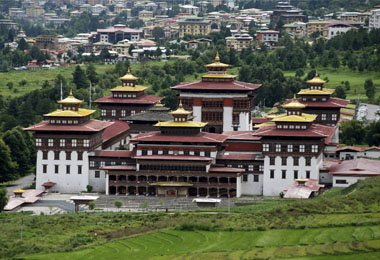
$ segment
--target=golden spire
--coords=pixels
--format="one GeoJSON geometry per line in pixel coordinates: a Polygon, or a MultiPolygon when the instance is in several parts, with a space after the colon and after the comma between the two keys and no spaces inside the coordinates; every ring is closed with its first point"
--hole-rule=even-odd
{"type": "Polygon", "coordinates": [[[282,105],[282,107],[287,109],[290,108],[297,109],[301,109],[306,107],[306,105],[301,103],[297,100],[295,93],[293,99],[290,103],[289,103],[282,105]]]}
{"type": "Polygon", "coordinates": [[[218,51],[216,53],[215,62],[220,62],[220,59],[218,51]]]}
{"type": "Polygon", "coordinates": [[[130,68],[129,66],[128,71],[124,76],[120,78],[120,80],[135,81],[139,80],[138,79],[138,77],[135,77],[135,76],[131,74],[130,68]]]}
{"type": "Polygon", "coordinates": [[[180,100],[177,110],[170,112],[171,115],[189,115],[193,113],[190,111],[188,111],[184,109],[182,104],[182,100],[180,100]]]}
{"type": "Polygon", "coordinates": [[[72,91],[72,89],[70,89],[70,91],[69,96],[73,96],[72,91]]]}
{"type": "Polygon", "coordinates": [[[60,104],[79,104],[83,103],[83,100],[80,100],[74,97],[72,91],[72,89],[70,89],[69,96],[57,102],[60,104]]]}
{"type": "Polygon", "coordinates": [[[318,73],[316,72],[314,77],[313,78],[313,79],[306,81],[307,84],[318,85],[322,85],[326,83],[327,82],[321,79],[320,78],[318,73]]]}

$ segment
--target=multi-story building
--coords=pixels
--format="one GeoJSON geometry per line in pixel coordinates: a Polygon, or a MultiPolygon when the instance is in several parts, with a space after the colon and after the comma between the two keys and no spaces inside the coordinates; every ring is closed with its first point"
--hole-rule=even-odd
{"type": "Polygon", "coordinates": [[[295,22],[304,22],[305,18],[305,15],[303,15],[303,11],[294,7],[287,2],[278,2],[270,18],[270,20],[273,25],[277,25],[277,24],[280,20],[285,24],[289,24],[295,22]]]}
{"type": "Polygon", "coordinates": [[[319,170],[323,162],[323,153],[325,146],[331,142],[336,132],[336,128],[323,125],[314,124],[317,115],[307,114],[302,112],[306,105],[299,103],[295,98],[290,102],[282,106],[287,110],[286,113],[278,116],[273,119],[274,124],[263,126],[257,130],[253,135],[261,137],[262,149],[262,154],[264,158],[264,162],[263,167],[264,171],[263,176],[263,196],[277,196],[284,191],[285,187],[292,185],[295,179],[303,178],[319,180],[319,170]]]}
{"type": "Polygon", "coordinates": [[[306,23],[302,22],[296,22],[289,24],[285,24],[283,27],[287,33],[288,33],[293,36],[298,38],[302,38],[306,36],[307,32],[306,27],[306,23]]]}
{"type": "Polygon", "coordinates": [[[41,16],[45,13],[45,11],[43,7],[35,6],[30,6],[32,7],[27,7],[26,10],[26,15],[29,17],[33,18],[37,18],[41,16]]]}
{"type": "Polygon", "coordinates": [[[145,95],[144,91],[148,88],[147,87],[136,84],[138,77],[133,76],[128,70],[128,73],[119,79],[122,81],[122,86],[118,86],[112,89],[111,88],[112,95],[103,97],[96,100],[93,102],[98,104],[101,111],[101,116],[103,120],[117,120],[124,117],[147,111],[151,107],[158,102],[164,98],[160,97],[148,95],[145,95]]]}
{"type": "Polygon", "coordinates": [[[154,12],[150,11],[143,10],[138,13],[138,17],[140,20],[147,21],[152,19],[153,17],[153,13],[154,12]]]}
{"type": "Polygon", "coordinates": [[[369,19],[369,30],[377,29],[380,28],[380,9],[374,9],[376,10],[372,10],[369,19]]]}
{"type": "Polygon", "coordinates": [[[182,83],[176,86],[172,87],[172,89],[180,91],[179,97],[185,108],[193,111],[194,121],[199,122],[209,122],[204,130],[214,133],[221,133],[227,131],[245,131],[252,130],[251,112],[253,108],[257,90],[261,87],[261,85],[236,81],[234,75],[227,74],[228,64],[221,63],[218,52],[214,63],[206,65],[209,74],[202,76],[202,80],[196,82],[182,83]]]}
{"type": "Polygon", "coordinates": [[[345,12],[340,15],[340,19],[342,22],[349,23],[358,23],[362,25],[364,25],[367,18],[369,18],[369,13],[351,12],[345,12]]]}
{"type": "Polygon", "coordinates": [[[158,122],[159,131],[140,134],[130,140],[134,144],[135,164],[105,167],[101,169],[106,170],[107,194],[139,194],[165,196],[220,196],[235,195],[240,186],[241,173],[246,171],[242,168],[224,167],[215,164],[218,151],[222,150],[222,145],[228,136],[204,132],[201,130],[208,123],[189,121],[190,112],[185,110],[180,102],[178,109],[170,113],[173,117],[172,121],[158,122]]]}
{"type": "Polygon", "coordinates": [[[331,24],[334,21],[329,21],[325,20],[325,21],[314,20],[312,21],[307,22],[307,37],[311,37],[312,34],[316,32],[318,32],[323,36],[327,36],[327,25],[331,24]]]}
{"type": "Polygon", "coordinates": [[[197,16],[199,12],[199,10],[200,8],[196,6],[190,5],[180,5],[179,8],[180,8],[180,12],[182,13],[186,13],[188,14],[197,16]]]}
{"type": "Polygon", "coordinates": [[[327,30],[327,39],[330,39],[334,37],[338,36],[347,32],[351,30],[352,28],[352,26],[348,24],[342,23],[331,23],[333,24],[329,24],[326,26],[327,30]]]}
{"type": "Polygon", "coordinates": [[[237,34],[236,35],[228,37],[226,37],[226,43],[227,47],[235,49],[238,52],[240,52],[244,49],[248,49],[252,47],[251,46],[253,39],[249,34],[240,34],[242,35],[237,34]]]}
{"type": "MultiPolygon", "coordinates": [[[[87,109],[79,108],[79,106],[83,101],[76,99],[71,92],[68,97],[57,102],[62,105],[62,109],[58,109],[53,112],[44,115],[47,120],[27,128],[24,130],[34,132],[37,151],[36,174],[36,189],[43,189],[45,183],[51,182],[56,185],[50,190],[55,190],[64,193],[75,193],[86,190],[87,185],[91,185],[94,179],[100,178],[96,176],[89,175],[89,156],[96,150],[101,149],[105,139],[108,140],[108,146],[125,143],[126,139],[129,134],[129,127],[128,123],[122,122],[111,122],[92,120],[89,117],[96,111],[87,109]]],[[[105,186],[105,177],[101,180],[105,186]]],[[[100,191],[104,190],[104,185],[100,191]]]]}
{"type": "Polygon", "coordinates": [[[196,17],[190,16],[192,17],[185,17],[185,18],[178,21],[179,27],[179,37],[183,38],[185,34],[192,35],[208,35],[211,31],[211,22],[208,20],[206,20],[201,17],[196,17]]]}
{"type": "Polygon", "coordinates": [[[257,45],[260,46],[263,44],[269,47],[275,46],[278,44],[279,34],[281,32],[272,30],[267,30],[265,31],[261,31],[257,32],[257,45]]]}
{"type": "Polygon", "coordinates": [[[126,40],[139,41],[142,37],[143,39],[143,31],[141,30],[132,29],[128,28],[124,25],[120,24],[116,24],[113,28],[102,29],[98,29],[97,32],[93,32],[89,38],[90,43],[101,42],[105,42],[116,43],[123,40],[128,39],[126,40]]]}
{"type": "Polygon", "coordinates": [[[56,50],[58,47],[58,40],[56,36],[55,36],[42,35],[35,38],[35,43],[34,45],[41,49],[47,49],[56,50]]]}
{"type": "MultiPolygon", "coordinates": [[[[349,101],[347,100],[331,97],[335,90],[333,89],[328,89],[324,87],[325,81],[319,78],[317,73],[314,78],[306,82],[309,86],[309,88],[300,90],[298,93],[299,96],[298,101],[307,106],[303,108],[304,112],[316,115],[315,122],[319,124],[334,126],[338,124],[340,120],[340,109],[346,107],[349,101]]],[[[291,101],[290,99],[284,103],[290,103],[291,101]]]]}

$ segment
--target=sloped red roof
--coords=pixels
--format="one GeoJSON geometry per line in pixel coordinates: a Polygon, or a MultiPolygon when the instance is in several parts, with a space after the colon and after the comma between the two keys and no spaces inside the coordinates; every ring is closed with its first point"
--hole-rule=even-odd
{"type": "Polygon", "coordinates": [[[191,161],[210,161],[213,159],[209,157],[198,156],[186,155],[146,155],[144,156],[137,156],[133,157],[136,159],[151,160],[172,160],[191,161]]]}
{"type": "Polygon", "coordinates": [[[224,135],[228,136],[227,140],[259,140],[262,138],[258,136],[254,136],[253,133],[256,131],[226,131],[228,132],[223,132],[223,136],[224,135]]]}
{"type": "Polygon", "coordinates": [[[172,89],[179,90],[200,90],[221,91],[227,90],[242,91],[250,91],[255,90],[261,87],[261,84],[255,84],[237,81],[221,82],[212,82],[202,81],[198,81],[196,82],[192,82],[182,83],[176,86],[172,87],[172,89]]]}
{"type": "Polygon", "coordinates": [[[95,156],[98,157],[109,157],[126,158],[131,158],[134,154],[134,152],[133,151],[119,150],[96,150],[95,152],[95,156]]]}
{"type": "Polygon", "coordinates": [[[260,128],[255,132],[254,131],[253,135],[262,136],[269,136],[274,137],[278,136],[287,137],[314,137],[325,138],[325,144],[328,144],[335,133],[336,128],[334,127],[327,126],[318,124],[312,124],[308,129],[302,130],[292,130],[278,129],[277,130],[276,125],[264,126],[260,128]]]}
{"type": "Polygon", "coordinates": [[[329,173],[333,175],[341,175],[364,176],[376,176],[380,175],[380,161],[367,159],[363,158],[358,158],[360,159],[349,160],[345,160],[338,164],[333,165],[329,169],[329,173]]]}
{"type": "Polygon", "coordinates": [[[103,142],[105,142],[109,140],[114,137],[124,133],[130,129],[129,123],[123,121],[117,120],[115,120],[112,125],[108,126],[105,130],[103,134],[103,142]]]}
{"type": "Polygon", "coordinates": [[[212,133],[202,132],[196,135],[165,135],[158,131],[154,131],[156,132],[143,133],[138,135],[131,139],[131,142],[140,142],[144,141],[149,142],[184,142],[189,143],[187,142],[196,143],[223,143],[227,138],[227,136],[220,134],[216,134],[212,133]]]}
{"type": "Polygon", "coordinates": [[[254,124],[258,124],[265,123],[270,121],[270,119],[266,118],[262,118],[252,117],[252,123],[254,124]]]}
{"type": "MultiPolygon", "coordinates": [[[[302,101],[302,98],[297,98],[298,101],[303,104],[307,105],[306,109],[309,107],[324,107],[333,108],[331,107],[343,108],[347,106],[350,102],[349,100],[340,99],[338,98],[331,97],[326,101],[315,101],[317,102],[311,101],[302,101]]],[[[286,104],[290,103],[293,99],[289,99],[285,101],[284,104],[286,104]]]]}
{"type": "Polygon", "coordinates": [[[95,100],[94,103],[106,103],[111,104],[109,103],[126,104],[154,104],[163,99],[163,97],[160,97],[148,95],[143,95],[143,96],[135,98],[115,98],[111,96],[105,96],[95,100]]]}
{"type": "Polygon", "coordinates": [[[368,147],[363,147],[347,146],[342,146],[338,148],[337,151],[350,150],[352,150],[357,152],[366,151],[364,150],[368,147]]]}
{"type": "Polygon", "coordinates": [[[308,179],[305,183],[304,185],[300,185],[296,180],[293,185],[285,188],[286,192],[284,196],[286,198],[298,198],[305,199],[309,198],[312,193],[312,192],[316,192],[320,190],[325,185],[319,185],[319,181],[316,179],[308,179]]]}
{"type": "Polygon", "coordinates": [[[106,128],[111,125],[112,125],[112,122],[103,121],[95,120],[89,120],[88,122],[81,124],[75,125],[61,125],[49,124],[49,121],[43,121],[37,124],[36,124],[24,129],[24,130],[29,131],[35,131],[37,132],[42,131],[73,132],[98,132],[106,128]]]}
{"type": "Polygon", "coordinates": [[[136,170],[136,167],[132,165],[116,165],[112,166],[105,166],[100,168],[100,169],[105,170],[119,170],[132,171],[136,170]]]}
{"type": "Polygon", "coordinates": [[[209,169],[209,172],[221,172],[234,173],[238,173],[245,172],[245,169],[241,168],[237,168],[221,167],[213,167],[209,169]]]}

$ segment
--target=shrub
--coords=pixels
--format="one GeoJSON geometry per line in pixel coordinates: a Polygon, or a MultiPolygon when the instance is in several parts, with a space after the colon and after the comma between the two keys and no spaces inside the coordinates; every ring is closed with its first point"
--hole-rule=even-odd
{"type": "Polygon", "coordinates": [[[87,185],[86,188],[87,188],[87,192],[90,193],[92,192],[93,188],[93,186],[89,185],[87,185]]]}
{"type": "Polygon", "coordinates": [[[123,204],[122,201],[118,200],[115,200],[114,205],[118,208],[122,207],[123,204]]]}
{"type": "Polygon", "coordinates": [[[91,201],[91,203],[90,201],[88,205],[90,210],[94,210],[96,206],[96,205],[94,201],[91,201]]]}

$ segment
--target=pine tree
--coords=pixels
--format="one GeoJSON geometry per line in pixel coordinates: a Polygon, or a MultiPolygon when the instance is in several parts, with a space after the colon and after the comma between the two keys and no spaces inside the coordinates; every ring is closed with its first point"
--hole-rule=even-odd
{"type": "Polygon", "coordinates": [[[97,83],[99,79],[98,80],[98,75],[96,71],[96,69],[93,63],[90,63],[87,67],[86,71],[87,77],[90,81],[93,84],[97,83]]]}
{"type": "Polygon", "coordinates": [[[26,143],[25,143],[23,135],[15,128],[11,129],[13,130],[9,130],[3,135],[3,140],[8,147],[10,148],[11,156],[12,160],[16,162],[17,162],[18,165],[17,170],[20,175],[23,175],[27,173],[30,167],[30,153],[29,149],[26,149],[26,143]]]}
{"type": "Polygon", "coordinates": [[[12,180],[16,178],[17,176],[16,172],[16,168],[17,164],[16,163],[12,161],[9,147],[8,147],[2,139],[0,139],[0,182],[4,182],[12,180]]]}
{"type": "Polygon", "coordinates": [[[79,65],[77,66],[76,66],[75,70],[72,75],[73,75],[73,83],[76,85],[77,89],[86,88],[89,86],[88,80],[85,73],[81,68],[79,65]]]}

